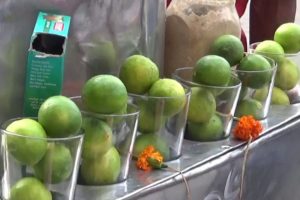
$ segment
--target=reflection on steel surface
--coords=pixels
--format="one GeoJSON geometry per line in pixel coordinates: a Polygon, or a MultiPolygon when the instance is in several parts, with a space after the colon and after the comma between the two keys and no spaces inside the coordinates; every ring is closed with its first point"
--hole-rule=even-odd
{"type": "MultiPolygon", "coordinates": [[[[224,200],[227,200],[238,199],[240,190],[239,186],[240,184],[241,179],[240,176],[241,172],[239,171],[237,172],[236,168],[233,168],[233,170],[231,170],[227,178],[224,191],[224,200]]],[[[240,169],[240,167],[237,168],[240,169]]]]}

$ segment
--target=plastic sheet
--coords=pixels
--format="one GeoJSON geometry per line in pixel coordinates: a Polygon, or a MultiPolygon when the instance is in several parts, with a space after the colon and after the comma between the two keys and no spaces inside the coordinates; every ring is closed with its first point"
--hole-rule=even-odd
{"type": "Polygon", "coordinates": [[[25,76],[28,49],[30,44],[30,38],[37,15],[39,11],[49,12],[71,16],[71,27],[67,44],[67,49],[65,63],[64,85],[63,94],[69,96],[74,96],[80,94],[81,87],[86,80],[93,75],[101,73],[118,74],[122,61],[129,55],[138,53],[149,57],[158,64],[162,72],[164,37],[165,9],[165,2],[156,0],[124,0],[120,1],[114,0],[2,0],[0,3],[0,115],[0,121],[13,117],[22,116],[25,76]]]}

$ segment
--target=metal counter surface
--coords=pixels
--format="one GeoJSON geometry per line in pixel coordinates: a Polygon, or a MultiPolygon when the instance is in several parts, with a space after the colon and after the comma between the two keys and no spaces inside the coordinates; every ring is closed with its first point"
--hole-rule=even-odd
{"type": "MultiPolygon", "coordinates": [[[[265,129],[263,133],[258,139],[251,143],[250,148],[245,177],[245,186],[243,199],[252,200],[283,199],[296,200],[300,195],[300,191],[296,189],[298,196],[293,196],[289,188],[294,189],[300,182],[300,171],[296,177],[297,166],[300,166],[300,158],[295,160],[293,154],[300,153],[299,136],[297,129],[300,129],[300,118],[298,118],[300,109],[300,105],[294,105],[290,106],[272,106],[268,118],[262,121],[265,129]],[[284,187],[279,183],[285,183],[284,187]],[[289,177],[285,176],[286,173],[290,175],[289,177]]],[[[240,183],[244,150],[246,143],[235,140],[232,137],[225,140],[214,142],[194,142],[185,140],[183,146],[183,154],[179,159],[166,163],[172,168],[182,172],[188,181],[192,199],[202,200],[237,200],[240,189],[240,183]]],[[[131,165],[129,178],[124,182],[112,185],[102,186],[86,186],[78,185],[76,191],[75,200],[118,200],[139,199],[146,200],[150,199],[165,200],[182,200],[187,199],[187,192],[181,173],[174,171],[158,170],[150,172],[146,172],[138,170],[131,165]]]]}

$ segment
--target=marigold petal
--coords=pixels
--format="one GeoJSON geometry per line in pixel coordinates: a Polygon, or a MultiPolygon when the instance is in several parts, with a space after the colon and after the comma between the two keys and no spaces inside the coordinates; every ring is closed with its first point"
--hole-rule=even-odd
{"type": "Polygon", "coordinates": [[[155,150],[154,146],[150,145],[149,144],[139,155],[136,164],[137,168],[147,171],[151,170],[152,169],[157,166],[152,166],[150,162],[149,164],[149,159],[147,158],[150,158],[158,163],[163,163],[163,157],[159,152],[155,150]]]}
{"type": "Polygon", "coordinates": [[[236,125],[233,131],[235,137],[238,139],[247,141],[248,140],[252,137],[253,139],[257,138],[262,131],[263,131],[263,127],[261,123],[254,118],[253,116],[249,115],[247,116],[242,116],[239,121],[236,125]]]}

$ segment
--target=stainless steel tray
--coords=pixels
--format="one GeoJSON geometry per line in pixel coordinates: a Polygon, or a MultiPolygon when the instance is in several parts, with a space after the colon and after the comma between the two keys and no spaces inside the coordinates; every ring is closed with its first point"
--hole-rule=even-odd
{"type": "MultiPolygon", "coordinates": [[[[192,194],[198,194],[200,190],[202,195],[192,196],[192,199],[203,199],[207,200],[224,199],[237,199],[239,188],[239,182],[231,177],[240,177],[241,171],[241,160],[244,153],[243,149],[246,143],[238,141],[232,138],[224,140],[215,142],[193,142],[185,140],[183,146],[183,153],[180,158],[167,164],[173,168],[182,172],[185,177],[189,180],[190,189],[192,194]],[[221,168],[223,162],[237,162],[237,166],[230,166],[231,169],[224,174],[224,176],[217,175],[221,168]],[[230,185],[232,191],[229,196],[224,194],[220,195],[220,191],[214,191],[212,185],[219,185],[222,190],[230,185]],[[233,176],[234,172],[239,175],[233,176]]],[[[176,200],[187,199],[186,189],[182,177],[179,172],[175,172],[160,170],[150,172],[138,171],[132,163],[130,170],[130,175],[127,181],[117,184],[105,186],[86,186],[78,185],[76,191],[75,200],[114,200],[137,199],[169,199],[176,200]]],[[[268,118],[262,121],[265,128],[263,134],[249,146],[254,149],[267,142],[271,142],[276,137],[285,133],[289,126],[300,124],[297,120],[299,115],[300,105],[294,105],[290,106],[272,106],[268,118]]],[[[269,159],[269,164],[272,168],[272,159],[269,159]]],[[[287,163],[290,157],[286,155],[287,163]]],[[[284,143],[282,146],[289,145],[284,143]]],[[[256,184],[254,181],[252,184],[256,184]]]]}

